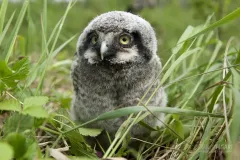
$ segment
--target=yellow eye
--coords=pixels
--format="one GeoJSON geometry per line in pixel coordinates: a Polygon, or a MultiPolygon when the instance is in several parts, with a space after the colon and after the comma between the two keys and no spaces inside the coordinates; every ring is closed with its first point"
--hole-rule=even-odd
{"type": "Polygon", "coordinates": [[[91,38],[91,42],[92,44],[96,44],[98,39],[98,37],[96,35],[91,38]]]}
{"type": "Polygon", "coordinates": [[[130,38],[128,35],[124,35],[120,36],[120,40],[119,38],[121,44],[126,45],[128,45],[129,44],[131,39],[130,38]]]}

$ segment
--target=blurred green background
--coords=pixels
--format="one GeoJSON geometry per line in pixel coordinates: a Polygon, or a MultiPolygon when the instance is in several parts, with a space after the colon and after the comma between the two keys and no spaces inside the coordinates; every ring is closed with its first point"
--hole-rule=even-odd
{"type": "MultiPolygon", "coordinates": [[[[155,0],[153,5],[149,7],[147,4],[143,5],[144,0],[140,1],[128,0],[79,0],[70,11],[64,24],[58,43],[59,45],[74,35],[79,35],[91,19],[100,14],[108,11],[117,10],[127,11],[131,8],[135,14],[138,14],[150,22],[155,29],[158,38],[159,48],[159,53],[164,63],[170,55],[170,48],[173,48],[180,36],[188,25],[196,26],[204,23],[209,15],[214,14],[214,19],[217,20],[240,6],[240,1],[236,0],[160,0],[155,0]],[[139,8],[137,3],[142,3],[139,8]]],[[[17,51],[22,52],[21,55],[25,55],[33,53],[40,53],[41,49],[41,18],[43,6],[43,0],[35,0],[30,3],[27,14],[25,18],[19,34],[20,35],[19,42],[25,45],[18,45],[22,47],[17,51]]],[[[66,1],[57,2],[53,0],[48,0],[47,27],[47,37],[51,32],[64,13],[68,3],[66,1]]],[[[227,25],[226,25],[218,30],[220,38],[224,42],[232,36],[240,36],[235,34],[240,32],[240,21],[236,21],[227,25]]],[[[68,57],[73,57],[77,40],[76,38],[61,52],[68,57]]],[[[6,16],[10,16],[14,11],[18,14],[22,4],[21,0],[17,0],[20,2],[11,3],[8,8],[6,16]]]]}
{"type": "MultiPolygon", "coordinates": [[[[67,110],[70,106],[73,93],[70,77],[70,69],[76,48],[77,38],[90,21],[96,16],[106,12],[114,10],[131,11],[141,16],[151,23],[156,32],[159,46],[158,51],[165,68],[161,71],[162,85],[166,90],[168,97],[168,106],[174,108],[196,110],[202,113],[210,112],[227,115],[232,113],[232,109],[240,106],[239,96],[240,80],[239,71],[240,55],[239,48],[240,18],[240,0],[80,0],[68,6],[67,0],[59,2],[55,0],[30,0],[26,0],[23,6],[23,0],[9,0],[8,6],[5,0],[5,6],[1,5],[1,13],[7,11],[5,20],[3,13],[0,17],[0,57],[0,63],[0,100],[5,108],[0,109],[0,113],[7,113],[2,110],[13,111],[12,107],[6,108],[7,104],[12,104],[10,100],[14,99],[18,100],[16,104],[17,108],[19,103],[32,98],[50,98],[46,108],[58,114],[46,119],[46,123],[38,122],[38,116],[37,110],[32,110],[30,119],[37,120],[36,126],[29,123],[27,128],[24,119],[18,118],[23,112],[7,115],[7,120],[2,130],[0,126],[0,137],[4,132],[4,136],[12,132],[18,132],[20,124],[24,126],[23,132],[27,135],[32,128],[33,142],[41,149],[35,137],[38,133],[36,129],[47,135],[51,134],[50,139],[53,143],[52,147],[61,147],[66,142],[57,142],[65,131],[65,120],[58,121],[59,115],[68,115],[67,110]],[[177,45],[180,35],[184,35],[184,43],[177,45]],[[53,135],[49,129],[53,129],[57,134],[53,135]],[[208,18],[207,28],[203,27],[208,18]],[[2,27],[8,33],[2,32],[2,27]],[[5,132],[5,128],[11,131],[5,132]],[[225,114],[224,105],[227,110],[225,114]],[[23,23],[20,22],[23,17],[23,23]],[[40,125],[44,127],[39,129],[40,125]],[[219,20],[224,17],[223,21],[219,20]],[[184,31],[188,28],[187,33],[184,31]]],[[[207,147],[222,144],[230,145],[239,143],[240,127],[239,123],[240,112],[234,112],[233,124],[230,132],[222,119],[198,116],[192,117],[192,113],[187,110],[179,111],[178,113],[185,113],[189,116],[182,116],[175,114],[168,114],[165,123],[172,128],[171,133],[168,127],[162,127],[157,144],[166,145],[165,152],[159,153],[177,155],[181,152],[177,159],[186,159],[204,156],[209,152],[201,152],[207,147]],[[232,140],[226,140],[225,131],[231,133],[232,140]],[[191,143],[182,143],[185,141],[190,139],[191,143]],[[178,148],[171,151],[167,148],[178,148]]],[[[76,132],[65,136],[70,140],[71,152],[76,156],[83,155],[81,153],[95,155],[93,151],[86,150],[86,144],[83,140],[84,134],[76,132]]],[[[154,153],[155,149],[144,151],[146,157],[154,153]]],[[[47,153],[47,147],[42,147],[43,154],[47,153]]],[[[41,138],[46,145],[49,139],[41,138]]],[[[216,148],[216,152],[224,152],[216,148]]],[[[119,156],[125,155],[122,151],[119,156]]],[[[122,135],[125,130],[120,130],[122,135]]],[[[118,145],[113,145],[116,150],[118,145]]],[[[32,149],[27,152],[32,154],[32,149]]]]}

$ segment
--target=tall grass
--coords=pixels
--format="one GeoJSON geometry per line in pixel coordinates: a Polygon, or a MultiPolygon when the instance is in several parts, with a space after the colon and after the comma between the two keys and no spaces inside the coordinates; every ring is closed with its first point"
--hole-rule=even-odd
{"type": "MultiPolygon", "coordinates": [[[[168,106],[148,106],[152,96],[145,100],[149,90],[140,98],[138,106],[132,106],[105,113],[79,126],[69,118],[68,111],[71,94],[69,78],[64,78],[69,76],[72,54],[67,56],[63,49],[74,40],[76,41],[76,35],[72,35],[62,41],[61,37],[68,15],[77,1],[70,1],[54,27],[48,28],[49,8],[47,0],[43,1],[39,20],[41,37],[41,50],[39,54],[25,53],[20,50],[25,47],[20,32],[25,18],[28,17],[27,26],[29,30],[33,28],[33,23],[31,7],[32,3],[27,0],[22,4],[19,14],[12,13],[6,16],[9,4],[7,0],[2,0],[0,15],[0,50],[1,54],[0,65],[0,113],[4,120],[0,127],[1,138],[0,143],[0,154],[2,159],[33,159],[66,157],[80,159],[97,159],[96,151],[87,144],[84,138],[88,136],[97,137],[103,130],[87,128],[88,124],[103,120],[126,116],[130,117],[122,125],[106,151],[102,149],[104,159],[109,157],[133,155],[135,159],[215,159],[222,156],[232,160],[239,156],[238,150],[240,106],[239,98],[240,94],[240,76],[239,72],[240,60],[240,42],[236,33],[225,42],[221,39],[217,32],[219,28],[239,20],[240,14],[239,8],[226,15],[221,19],[214,21],[214,15],[210,15],[204,24],[197,26],[187,26],[177,42],[172,48],[161,52],[161,55],[171,53],[158,77],[161,81],[155,92],[162,86],[167,90],[169,99],[168,106]],[[148,128],[157,138],[151,141],[129,137],[129,132],[136,122],[148,128]],[[162,128],[154,128],[144,123],[144,118],[156,112],[161,112],[167,114],[162,128]],[[133,141],[141,141],[142,146],[138,150],[128,148],[129,139],[133,141]]],[[[30,44],[31,36],[27,40],[30,44]]]]}

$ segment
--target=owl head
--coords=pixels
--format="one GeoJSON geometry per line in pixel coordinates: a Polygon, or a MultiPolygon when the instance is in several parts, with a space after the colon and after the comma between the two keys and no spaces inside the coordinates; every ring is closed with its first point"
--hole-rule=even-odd
{"type": "Polygon", "coordinates": [[[113,12],[108,12],[94,18],[83,31],[78,40],[77,47],[77,55],[88,62],[90,64],[106,64],[106,63],[114,65],[115,64],[138,63],[145,63],[151,60],[156,55],[157,49],[157,42],[154,30],[148,22],[142,18],[136,15],[127,12],[119,11],[111,11],[113,12]]]}

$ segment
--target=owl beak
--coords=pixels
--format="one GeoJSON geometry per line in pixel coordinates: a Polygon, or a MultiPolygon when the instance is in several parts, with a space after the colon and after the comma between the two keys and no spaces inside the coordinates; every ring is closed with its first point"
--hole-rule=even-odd
{"type": "Polygon", "coordinates": [[[101,58],[102,61],[104,58],[104,54],[107,52],[108,48],[106,42],[104,42],[106,41],[102,42],[100,52],[101,56],[100,54],[101,58]]]}

